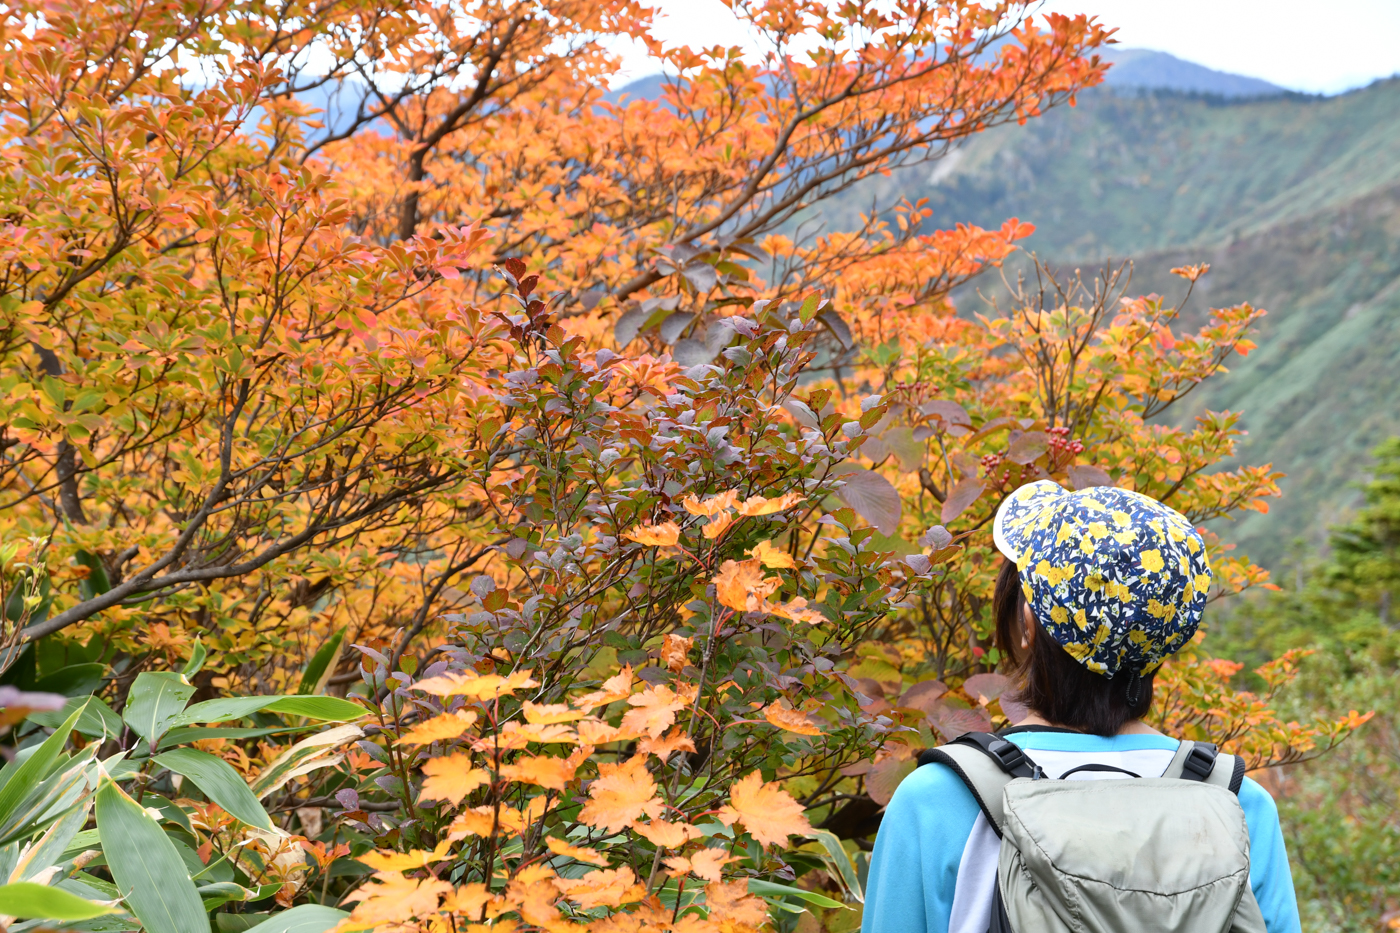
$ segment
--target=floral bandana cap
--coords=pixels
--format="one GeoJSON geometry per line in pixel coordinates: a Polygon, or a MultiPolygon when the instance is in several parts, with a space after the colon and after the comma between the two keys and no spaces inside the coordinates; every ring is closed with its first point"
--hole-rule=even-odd
{"type": "Polygon", "coordinates": [[[1085,668],[1110,678],[1122,669],[1134,674],[1150,674],[1169,656],[1185,646],[1200,624],[1212,577],[1201,536],[1183,515],[1148,496],[1114,487],[1096,487],[1070,492],[1048,479],[1022,486],[1002,503],[994,521],[994,538],[998,551],[1016,562],[1026,600],[1044,630],[1085,668]]]}

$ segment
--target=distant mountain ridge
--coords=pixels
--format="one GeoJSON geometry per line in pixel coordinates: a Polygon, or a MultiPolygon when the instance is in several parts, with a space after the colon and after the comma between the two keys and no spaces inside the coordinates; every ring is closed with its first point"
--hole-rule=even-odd
{"type": "MultiPolygon", "coordinates": [[[[1191,94],[1213,95],[1228,98],[1265,97],[1288,93],[1282,88],[1260,79],[1215,70],[1176,57],[1166,52],[1142,49],[1122,48],[1114,46],[1100,52],[1103,58],[1113,64],[1105,76],[1105,84],[1109,87],[1125,90],[1157,90],[1191,94]]],[[[651,99],[661,95],[666,78],[660,73],[642,77],[609,92],[608,98],[616,102],[622,95],[651,99]]]]}
{"type": "Polygon", "coordinates": [[[1178,58],[1166,52],[1142,49],[1110,47],[1101,54],[1112,66],[1105,76],[1105,84],[1114,88],[1170,91],[1221,96],[1226,98],[1263,97],[1287,93],[1285,89],[1260,79],[1219,71],[1178,58]]]}

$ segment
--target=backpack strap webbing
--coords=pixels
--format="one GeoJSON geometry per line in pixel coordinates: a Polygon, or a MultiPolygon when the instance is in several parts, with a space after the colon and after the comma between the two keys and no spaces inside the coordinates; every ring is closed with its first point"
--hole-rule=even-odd
{"type": "Polygon", "coordinates": [[[1182,740],[1177,751],[1162,777],[1167,778],[1189,780],[1212,784],[1238,795],[1244,776],[1244,762],[1242,757],[1220,753],[1214,744],[1182,740]]]}
{"type": "Polygon", "coordinates": [[[1004,819],[1003,790],[1013,778],[1032,778],[1036,765],[1019,747],[1003,738],[989,733],[966,733],[947,745],[923,752],[918,759],[919,765],[938,763],[950,768],[967,787],[998,837],[1002,836],[1002,826],[1004,819]]]}

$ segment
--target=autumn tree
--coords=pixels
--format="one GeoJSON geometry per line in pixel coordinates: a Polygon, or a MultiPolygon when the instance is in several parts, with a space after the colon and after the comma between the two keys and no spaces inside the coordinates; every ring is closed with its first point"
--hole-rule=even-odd
{"type": "MultiPolygon", "coordinates": [[[[475,4],[433,7],[407,18],[396,4],[317,7],[294,16],[275,5],[213,5],[185,12],[81,3],[45,8],[35,35],[24,30],[39,8],[11,7],[5,130],[14,140],[7,225],[5,511],[17,533],[49,536],[56,579],[68,578],[46,619],[29,623],[29,639],[93,618],[134,636],[153,619],[219,631],[230,662],[257,665],[295,643],[313,650],[312,615],[333,629],[419,631],[454,599],[456,577],[485,558],[471,527],[483,503],[461,497],[461,455],[484,444],[460,415],[494,360],[480,356],[481,316],[498,295],[490,255],[467,258],[487,235],[494,257],[520,256],[554,284],[576,331],[605,342],[609,321],[658,348],[668,336],[692,362],[732,338],[720,310],[796,294],[872,260],[885,280],[860,300],[874,309],[917,276],[917,302],[935,309],[949,286],[1004,255],[1021,228],[927,236],[908,223],[800,245],[767,234],[824,195],[1006,119],[1025,119],[1099,79],[1103,27],[1055,16],[1044,31],[1022,21],[1018,3],[966,8],[913,2],[891,10],[782,3],[736,6],[773,44],[768,59],[750,64],[728,50],[653,49],[677,70],[666,101],[603,102],[598,78],[613,66],[600,37],[645,35],[649,13],[634,4],[475,4]]],[[[833,311],[821,318],[839,338],[849,328],[833,311]]]]}

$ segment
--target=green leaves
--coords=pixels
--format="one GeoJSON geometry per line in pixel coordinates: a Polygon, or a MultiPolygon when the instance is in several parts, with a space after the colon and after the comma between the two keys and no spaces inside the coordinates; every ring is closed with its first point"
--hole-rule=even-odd
{"type": "Polygon", "coordinates": [[[800,888],[754,878],[749,878],[748,883],[749,893],[771,900],[787,901],[791,899],[800,900],[824,908],[843,908],[847,905],[819,893],[800,888]]]}
{"type": "Polygon", "coordinates": [[[99,832],[108,866],[127,903],[149,933],[208,933],[210,928],[204,905],[174,844],[147,812],[113,782],[105,781],[96,796],[96,813],[99,832]]]}
{"type": "Polygon", "coordinates": [[[124,722],[103,699],[93,696],[69,699],[62,710],[33,713],[27,719],[49,728],[58,728],[66,718],[76,711],[81,711],[73,729],[86,737],[108,738],[120,735],[124,722]]]}
{"type": "Polygon", "coordinates": [[[176,748],[155,757],[155,763],[189,779],[212,801],[246,824],[267,830],[274,828],[270,818],[241,776],[223,760],[212,755],[190,748],[176,748]]]}
{"type": "Polygon", "coordinates": [[[39,919],[59,921],[79,921],[117,912],[114,908],[94,903],[58,888],[30,882],[19,882],[0,886],[0,913],[22,919],[39,919]]]}
{"type": "Polygon", "coordinates": [[[143,672],[137,676],[130,691],[123,718],[136,734],[147,740],[151,749],[158,747],[160,738],[183,710],[194,692],[194,688],[182,675],[171,672],[143,672]]]}
{"type": "Polygon", "coordinates": [[[282,886],[278,884],[259,885],[251,888],[232,882],[214,882],[201,885],[197,890],[206,911],[213,910],[227,903],[235,901],[256,901],[272,896],[282,886]]]}
{"type": "Polygon", "coordinates": [[[242,719],[262,710],[324,721],[344,721],[357,719],[366,714],[365,708],[349,701],[333,697],[289,696],[264,696],[260,697],[240,697],[211,700],[195,704],[169,721],[169,727],[242,719]]]}
{"type": "Polygon", "coordinates": [[[181,672],[185,679],[194,676],[202,667],[207,656],[207,650],[202,641],[197,639],[191,651],[190,656],[181,672]]]}
{"type": "Polygon", "coordinates": [[[9,878],[13,881],[23,881],[32,880],[63,859],[64,854],[81,828],[87,821],[91,806],[90,798],[82,806],[74,807],[52,824],[38,840],[30,842],[24,846],[19,858],[10,871],[9,878]]]}
{"type": "Polygon", "coordinates": [[[280,913],[244,932],[247,933],[321,933],[332,928],[350,914],[346,912],[318,904],[307,904],[295,907],[280,913]]]}
{"type": "Polygon", "coordinates": [[[99,556],[85,550],[78,550],[74,556],[74,561],[80,566],[87,568],[89,573],[79,584],[79,594],[82,600],[91,599],[110,590],[110,583],[105,566],[99,556]]]}
{"type": "Polygon", "coordinates": [[[315,654],[307,664],[297,691],[300,696],[316,693],[326,672],[338,656],[345,632],[341,630],[336,632],[315,654]]]}
{"type": "Polygon", "coordinates": [[[22,809],[21,804],[27,801],[58,760],[68,737],[82,710],[75,710],[66,721],[5,778],[0,791],[0,827],[14,827],[10,820],[22,809]]]}
{"type": "Polygon", "coordinates": [[[829,830],[814,829],[807,834],[817,840],[827,852],[823,859],[853,899],[859,902],[864,903],[863,887],[860,882],[858,873],[849,856],[838,837],[829,830]]]}
{"type": "Polygon", "coordinates": [[[334,751],[337,746],[363,736],[363,731],[356,725],[344,725],[306,738],[295,744],[268,763],[251,787],[251,792],[260,799],[276,790],[294,777],[322,768],[337,765],[344,757],[334,751]]]}

